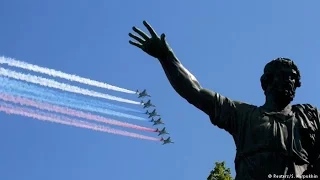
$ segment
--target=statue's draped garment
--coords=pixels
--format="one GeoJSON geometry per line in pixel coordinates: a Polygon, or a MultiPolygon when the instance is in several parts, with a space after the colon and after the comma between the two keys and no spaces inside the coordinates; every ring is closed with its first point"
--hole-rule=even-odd
{"type": "Polygon", "coordinates": [[[232,135],[236,145],[237,151],[235,161],[236,173],[236,180],[258,180],[269,179],[268,174],[285,175],[298,177],[309,172],[313,174],[320,171],[319,166],[320,161],[319,154],[320,145],[319,141],[320,113],[316,108],[308,104],[300,104],[292,105],[290,109],[285,112],[277,113],[269,112],[263,108],[238,101],[233,101],[217,93],[214,93],[212,101],[214,104],[214,109],[210,115],[211,122],[218,127],[227,131],[232,135]]]}

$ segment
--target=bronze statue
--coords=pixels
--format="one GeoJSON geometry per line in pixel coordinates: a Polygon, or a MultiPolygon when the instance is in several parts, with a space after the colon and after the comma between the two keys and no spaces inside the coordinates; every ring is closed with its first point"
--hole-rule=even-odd
{"type": "Polygon", "coordinates": [[[132,30],[142,37],[139,37],[131,33],[128,35],[137,42],[129,41],[129,43],[141,49],[148,54],[159,60],[171,84],[177,93],[193,105],[207,114],[214,125],[227,131],[233,136],[237,149],[235,161],[236,176],[235,180],[288,179],[316,179],[320,178],[320,114],[317,109],[309,104],[302,104],[290,105],[295,95],[296,88],[301,87],[300,77],[300,73],[293,61],[287,58],[278,58],[268,63],[264,69],[264,73],[261,77],[261,86],[264,91],[266,99],[265,104],[261,106],[257,106],[237,101],[232,100],[218,93],[202,88],[200,84],[194,76],[183,66],[169,46],[163,34],[159,37],[150,25],[145,20],[143,23],[151,34],[150,37],[134,26],[132,30]]]}

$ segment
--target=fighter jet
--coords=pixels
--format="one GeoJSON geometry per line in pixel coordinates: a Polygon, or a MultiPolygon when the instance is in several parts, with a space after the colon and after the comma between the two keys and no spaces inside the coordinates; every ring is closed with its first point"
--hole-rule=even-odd
{"type": "Polygon", "coordinates": [[[143,107],[144,109],[150,107],[154,107],[156,106],[152,104],[151,101],[151,100],[146,101],[148,102],[143,102],[143,101],[142,99],[141,104],[145,106],[143,107]]]}
{"type": "Polygon", "coordinates": [[[157,119],[159,120],[154,120],[152,117],[153,122],[154,122],[153,126],[161,124],[165,124],[161,121],[161,118],[157,119]]]}
{"type": "Polygon", "coordinates": [[[175,143],[172,141],[171,140],[169,136],[167,139],[162,138],[159,140],[164,142],[163,143],[162,145],[170,143],[175,143]]]}
{"type": "Polygon", "coordinates": [[[149,122],[154,122],[155,121],[153,117],[150,121],[149,119],[149,122]]]}
{"type": "Polygon", "coordinates": [[[139,98],[147,97],[151,97],[148,93],[147,95],[146,89],[144,90],[140,93],[139,90],[136,90],[136,94],[140,95],[137,97],[139,98]]]}
{"type": "Polygon", "coordinates": [[[165,134],[170,134],[166,131],[165,127],[161,130],[160,131],[157,127],[156,132],[159,132],[158,136],[165,134]]]}
{"type": "Polygon", "coordinates": [[[148,110],[144,113],[147,114],[150,116],[147,118],[151,118],[157,116],[161,116],[158,114],[157,113],[155,109],[151,112],[148,111],[148,110]]]}

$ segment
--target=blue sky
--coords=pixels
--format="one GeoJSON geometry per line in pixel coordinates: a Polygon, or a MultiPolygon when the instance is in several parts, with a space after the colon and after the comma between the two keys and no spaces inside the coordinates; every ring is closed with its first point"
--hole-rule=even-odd
{"type": "MultiPolygon", "coordinates": [[[[205,179],[216,161],[225,161],[235,176],[234,167],[235,146],[230,135],[212,125],[206,115],[189,104],[177,94],[169,84],[159,63],[154,59],[128,43],[128,35],[134,25],[146,31],[141,22],[146,19],[160,35],[163,31],[169,43],[181,61],[197,78],[203,87],[211,89],[233,99],[259,105],[263,104],[264,98],[259,81],[264,65],[271,60],[278,57],[288,57],[293,59],[299,67],[302,75],[302,87],[298,90],[295,103],[310,103],[319,107],[319,84],[312,84],[319,77],[320,37],[320,26],[316,19],[320,18],[319,1],[291,1],[287,0],[253,1],[188,1],[114,1],[64,0],[48,1],[32,0],[28,1],[0,0],[1,41],[0,46],[0,55],[86,77],[133,90],[146,88],[152,96],[152,100],[157,107],[175,144],[164,146],[158,143],[49,123],[45,123],[17,116],[9,116],[0,112],[0,179],[13,180],[39,180],[76,179],[80,180],[95,179],[122,180],[126,179],[145,180],[182,179],[186,180],[205,179]]],[[[135,96],[118,93],[113,94],[136,100],[135,96]]],[[[133,123],[150,127],[149,123],[129,120],[133,123]]]]}

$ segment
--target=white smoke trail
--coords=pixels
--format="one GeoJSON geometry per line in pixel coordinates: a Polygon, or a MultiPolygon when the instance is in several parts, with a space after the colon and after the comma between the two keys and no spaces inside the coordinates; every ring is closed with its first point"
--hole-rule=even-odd
{"type": "Polygon", "coordinates": [[[49,75],[55,77],[63,78],[69,80],[69,81],[73,81],[85,84],[102,88],[117,91],[126,93],[135,94],[135,91],[130,90],[118,87],[101,82],[97,81],[71,74],[66,73],[52,69],[46,68],[20,61],[15,60],[11,58],[7,58],[2,56],[0,58],[0,63],[2,64],[6,64],[13,67],[16,67],[32,71],[49,75]]]}
{"type": "Polygon", "coordinates": [[[13,96],[9,94],[5,93],[0,93],[0,99],[4,101],[22,105],[23,106],[29,106],[37,108],[43,110],[59,113],[86,119],[104,123],[109,124],[125,127],[132,128],[139,130],[149,131],[151,132],[155,132],[155,130],[150,128],[140,126],[115,120],[111,119],[108,119],[104,117],[95,115],[81,111],[76,110],[66,107],[58,106],[43,102],[37,101],[32,100],[27,98],[17,96],[13,96]]]}
{"type": "Polygon", "coordinates": [[[63,83],[58,82],[54,80],[49,79],[36,76],[28,74],[19,73],[14,71],[2,68],[0,68],[0,75],[1,75],[19,80],[21,80],[32,83],[37,84],[48,87],[59,89],[65,91],[76,93],[84,95],[112,100],[113,100],[126,103],[135,104],[140,104],[140,102],[130,100],[110,95],[97,92],[91,90],[85,89],[75,86],[70,85],[63,83]]]}
{"type": "Polygon", "coordinates": [[[133,133],[121,130],[110,128],[109,127],[83,121],[63,116],[57,114],[53,114],[30,109],[28,108],[22,108],[5,103],[0,103],[0,112],[4,112],[8,114],[20,115],[23,116],[36,119],[39,120],[52,122],[76,127],[83,128],[110,133],[142,139],[156,141],[160,141],[160,139],[143,135],[135,133],[133,133]]]}

